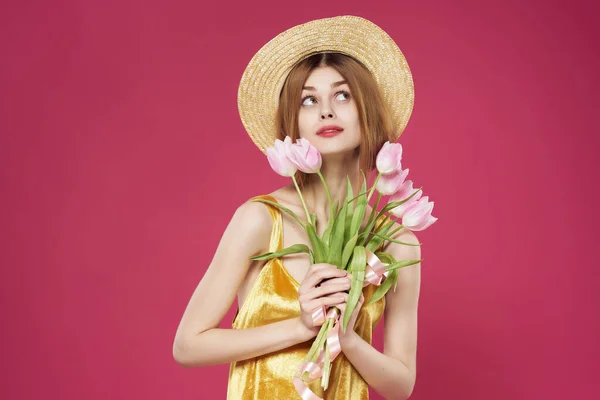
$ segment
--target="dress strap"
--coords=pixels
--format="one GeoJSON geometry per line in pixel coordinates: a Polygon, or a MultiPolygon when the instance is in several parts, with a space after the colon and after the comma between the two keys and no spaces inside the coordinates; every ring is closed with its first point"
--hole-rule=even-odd
{"type": "MultiPolygon", "coordinates": [[[[281,250],[283,247],[283,233],[282,218],[281,211],[276,207],[266,203],[262,203],[268,208],[272,218],[273,223],[272,228],[269,246],[269,252],[273,252],[281,250]]],[[[273,196],[269,195],[260,195],[258,196],[253,196],[250,200],[258,198],[261,198],[278,204],[278,202],[273,196]]]]}

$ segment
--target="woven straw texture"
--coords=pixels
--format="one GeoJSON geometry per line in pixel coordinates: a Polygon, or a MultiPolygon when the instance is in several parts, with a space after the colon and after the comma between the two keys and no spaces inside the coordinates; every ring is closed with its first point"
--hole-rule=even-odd
{"type": "Polygon", "coordinates": [[[244,71],[238,90],[238,111],[244,127],[252,140],[261,151],[266,154],[266,148],[274,146],[275,136],[275,119],[280,91],[288,73],[297,62],[315,53],[322,52],[338,52],[351,56],[363,63],[375,77],[384,98],[392,112],[395,125],[395,140],[399,137],[405,128],[411,115],[414,103],[414,86],[411,72],[403,54],[391,37],[377,25],[361,17],[347,15],[314,20],[291,28],[279,34],[263,46],[253,57],[244,71]]]}

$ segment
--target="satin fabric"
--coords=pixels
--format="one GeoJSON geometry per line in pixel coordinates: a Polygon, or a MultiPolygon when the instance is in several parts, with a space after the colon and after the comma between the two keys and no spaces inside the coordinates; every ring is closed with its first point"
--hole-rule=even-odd
{"type": "MultiPolygon", "coordinates": [[[[293,384],[293,376],[306,356],[314,339],[274,352],[250,359],[230,363],[227,400],[301,399],[293,384]]],[[[298,300],[298,289],[300,285],[285,267],[280,258],[268,260],[261,270],[241,308],[238,308],[232,324],[232,329],[246,329],[300,316],[300,306],[298,300]]],[[[309,383],[308,387],[317,395],[325,400],[365,400],[369,398],[368,385],[342,352],[333,362],[330,377],[328,390],[323,391],[320,385],[320,378],[309,383]]],[[[366,301],[359,312],[354,330],[368,343],[372,343],[372,332],[382,316],[385,306],[385,296],[373,304],[367,304],[377,287],[370,284],[362,289],[366,301]]],[[[283,249],[282,215],[276,207],[263,203],[269,209],[273,222],[269,251],[277,251],[283,249]]],[[[277,203],[276,199],[269,195],[253,196],[277,203]]]]}

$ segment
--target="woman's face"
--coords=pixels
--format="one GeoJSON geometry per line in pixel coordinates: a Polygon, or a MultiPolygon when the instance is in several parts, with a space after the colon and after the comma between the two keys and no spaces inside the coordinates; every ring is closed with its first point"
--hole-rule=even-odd
{"type": "Polygon", "coordinates": [[[349,87],[337,70],[328,66],[315,68],[305,82],[301,97],[301,102],[298,120],[300,136],[306,139],[324,155],[328,154],[350,152],[357,148],[360,144],[361,135],[357,107],[349,87]],[[329,137],[317,134],[321,128],[334,125],[344,129],[336,135],[329,137]]]}

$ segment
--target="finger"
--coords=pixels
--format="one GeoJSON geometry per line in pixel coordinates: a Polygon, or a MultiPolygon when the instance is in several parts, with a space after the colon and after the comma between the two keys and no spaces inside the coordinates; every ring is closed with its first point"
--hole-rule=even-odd
{"type": "Polygon", "coordinates": [[[318,298],[305,302],[305,312],[312,312],[314,309],[323,305],[326,306],[336,305],[345,302],[347,297],[342,294],[336,294],[334,295],[326,296],[318,298]]]}
{"type": "Polygon", "coordinates": [[[310,266],[307,272],[307,275],[309,275],[316,271],[323,269],[333,268],[337,269],[337,266],[327,263],[317,263],[310,265],[310,266]]]}
{"type": "Polygon", "coordinates": [[[312,264],[300,285],[299,292],[300,294],[309,292],[316,287],[321,286],[324,282],[323,280],[334,278],[340,278],[346,275],[346,271],[326,263],[312,264]]]}
{"type": "Polygon", "coordinates": [[[312,275],[316,272],[320,270],[329,268],[329,264],[323,263],[321,263],[311,264],[305,275],[304,279],[302,283],[303,283],[312,275]]]}
{"type": "Polygon", "coordinates": [[[328,268],[328,264],[324,263],[317,263],[310,265],[309,270],[308,268],[307,275],[313,274],[312,273],[314,272],[324,268],[328,268]]]}
{"type": "Polygon", "coordinates": [[[306,299],[312,299],[321,297],[332,294],[343,294],[348,295],[347,289],[348,290],[350,286],[345,284],[338,284],[336,285],[327,285],[315,288],[306,294],[306,299]]]}
{"type": "Polygon", "coordinates": [[[321,282],[320,286],[325,286],[334,284],[340,284],[347,283],[349,286],[351,283],[351,279],[346,276],[342,276],[344,277],[331,278],[325,281],[325,280],[321,282]]]}
{"type": "Polygon", "coordinates": [[[309,276],[306,279],[305,283],[309,288],[313,288],[324,279],[329,278],[334,278],[346,276],[346,271],[335,267],[328,268],[322,268],[315,271],[309,276]]]}

